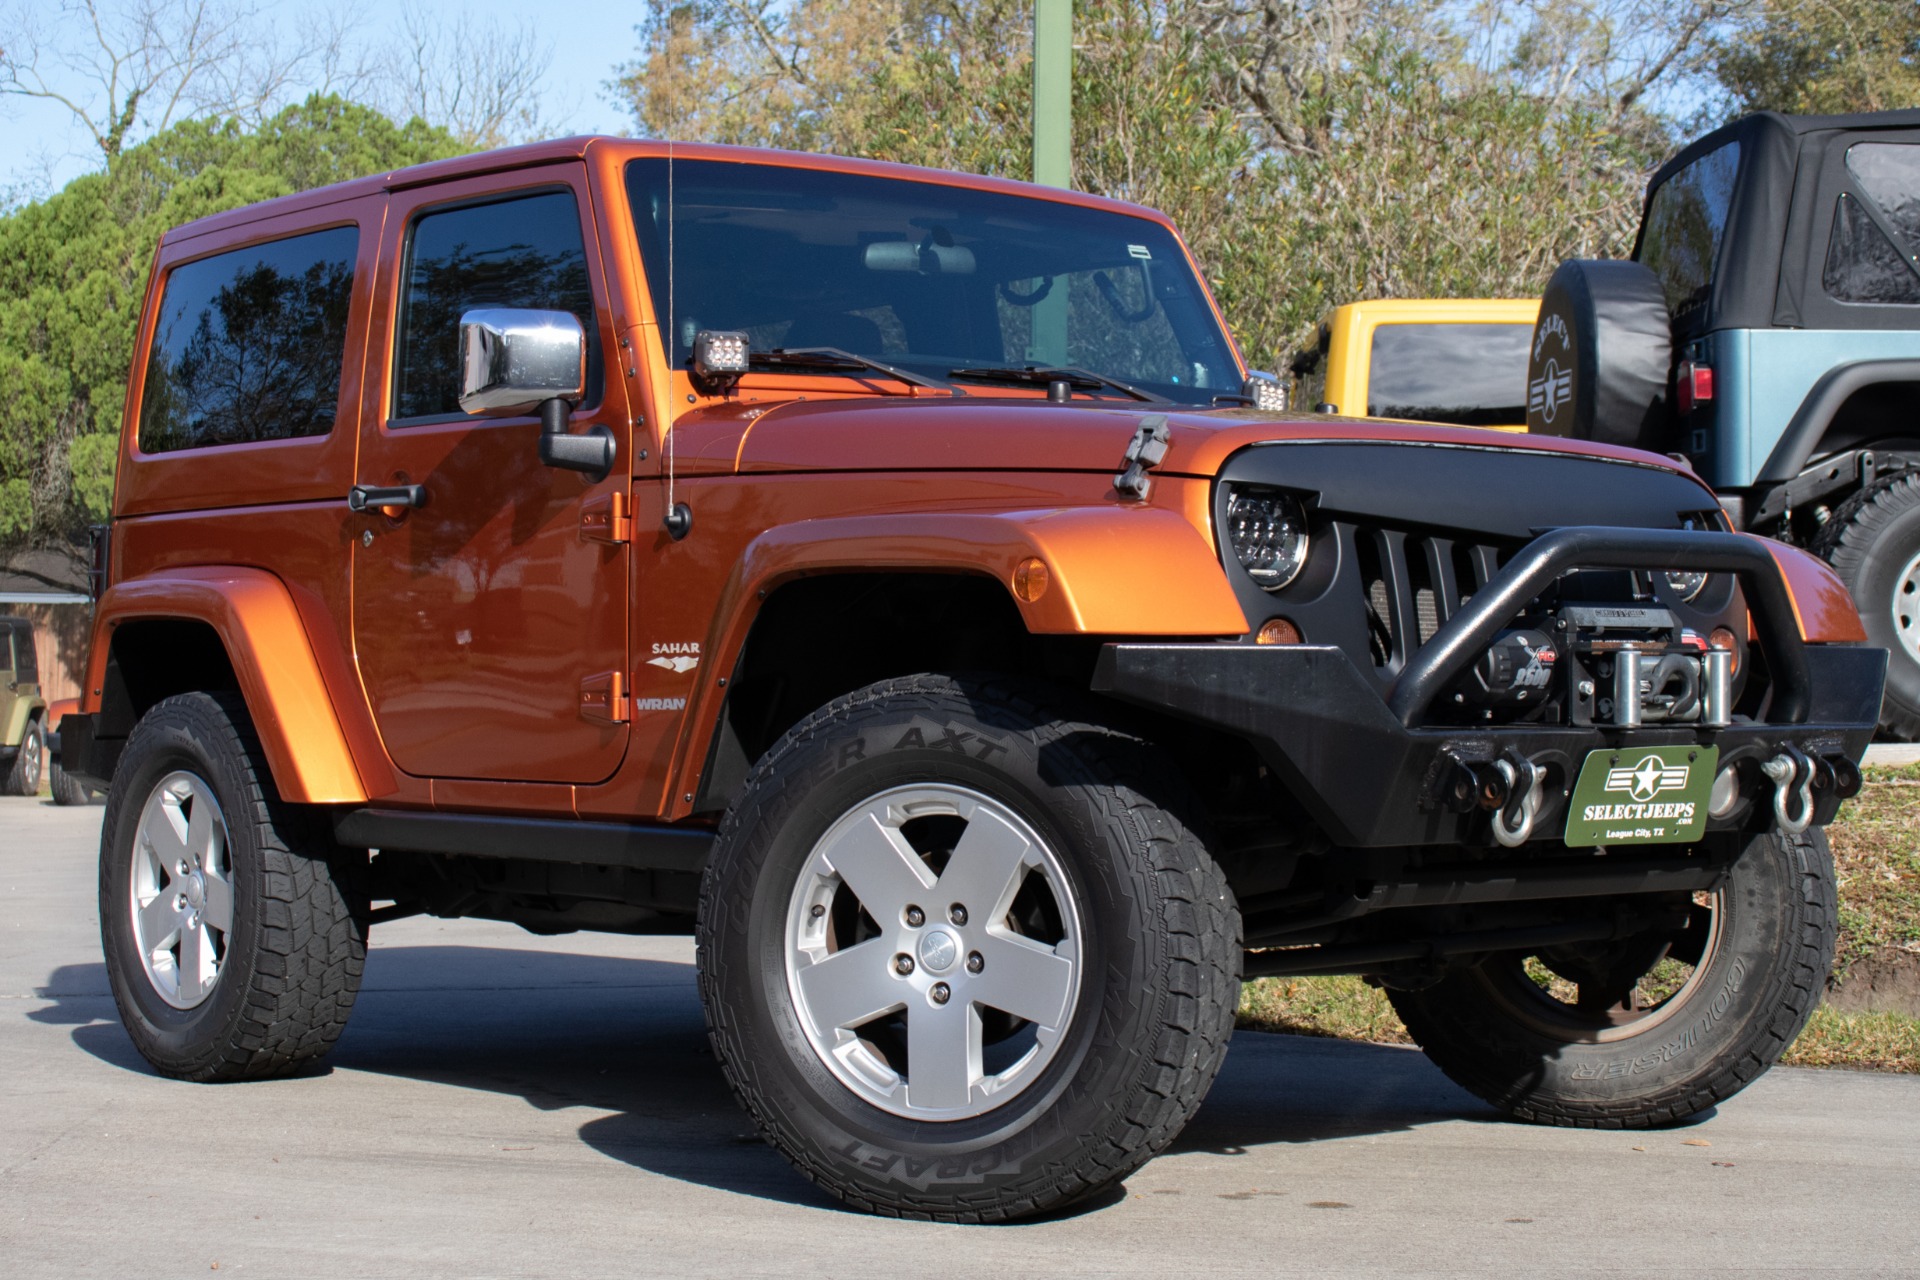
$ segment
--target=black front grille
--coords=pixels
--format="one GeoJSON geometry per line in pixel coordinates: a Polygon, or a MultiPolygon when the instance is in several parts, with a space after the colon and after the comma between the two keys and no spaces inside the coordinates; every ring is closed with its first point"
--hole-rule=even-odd
{"type": "Polygon", "coordinates": [[[1335,590],[1357,591],[1373,664],[1384,672],[1396,672],[1496,573],[1505,553],[1501,548],[1383,526],[1340,523],[1333,530],[1343,544],[1352,546],[1355,571],[1350,582],[1337,583],[1335,590]]]}

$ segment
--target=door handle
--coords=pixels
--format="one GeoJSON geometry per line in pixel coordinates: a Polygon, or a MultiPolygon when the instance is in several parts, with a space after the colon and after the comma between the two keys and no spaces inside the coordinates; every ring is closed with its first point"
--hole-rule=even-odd
{"type": "Polygon", "coordinates": [[[410,484],[389,486],[367,486],[355,485],[350,489],[347,500],[350,511],[361,512],[371,508],[423,508],[427,503],[427,491],[423,485],[410,484]]]}

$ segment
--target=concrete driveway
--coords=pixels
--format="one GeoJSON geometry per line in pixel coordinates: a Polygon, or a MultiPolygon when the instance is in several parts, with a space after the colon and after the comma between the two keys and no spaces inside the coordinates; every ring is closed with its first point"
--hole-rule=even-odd
{"type": "Polygon", "coordinates": [[[0,1260],[8,1277],[98,1275],[151,1278],[236,1273],[291,1277],[559,1275],[1003,1276],[1197,1273],[1275,1275],[1920,1274],[1920,1079],[1780,1069],[1694,1127],[1648,1134],[1574,1132],[1505,1124],[1407,1049],[1241,1033],[1206,1108],[1173,1148],[1101,1202],[1039,1224],[968,1228],[877,1220],[844,1211],[818,1194],[750,1131],[707,1051],[687,942],[578,935],[546,940],[495,923],[413,920],[380,927],[354,1022],[321,1075],[236,1087],[184,1085],[154,1077],[120,1031],[98,956],[93,880],[100,811],[0,799],[0,1080],[0,1260]]]}

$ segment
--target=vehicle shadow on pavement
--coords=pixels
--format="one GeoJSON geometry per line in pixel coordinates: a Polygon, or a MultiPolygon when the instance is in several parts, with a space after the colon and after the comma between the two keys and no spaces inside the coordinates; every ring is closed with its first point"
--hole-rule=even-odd
{"type": "MultiPolygon", "coordinates": [[[[712,1057],[691,965],[652,959],[461,946],[378,947],[370,954],[366,981],[347,1030],[322,1069],[368,1072],[514,1096],[546,1112],[578,1108],[607,1113],[582,1121],[577,1134],[591,1149],[650,1172],[743,1195],[836,1211],[842,1207],[804,1181],[761,1138],[735,1101],[712,1057]]],[[[1260,1146],[1378,1135],[1447,1120],[1493,1120],[1498,1115],[1446,1080],[1416,1052],[1396,1047],[1243,1032],[1237,1035],[1208,1102],[1167,1154],[1239,1155],[1260,1146]]],[[[73,1043],[114,1067],[152,1074],[120,1028],[100,963],[61,966],[39,992],[56,1003],[27,1015],[35,1021],[73,1026],[73,1043]]],[[[1119,1202],[1117,1194],[1065,1211],[1070,1217],[1119,1202]]]]}

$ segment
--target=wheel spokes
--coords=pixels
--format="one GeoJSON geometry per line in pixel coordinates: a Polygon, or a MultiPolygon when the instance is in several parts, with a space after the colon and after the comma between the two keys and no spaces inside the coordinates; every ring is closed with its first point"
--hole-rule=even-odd
{"type": "Polygon", "coordinates": [[[174,936],[182,926],[182,917],[177,908],[178,892],[169,888],[162,890],[148,903],[140,908],[138,916],[139,944],[149,954],[171,945],[174,936]]]}
{"type": "Polygon", "coordinates": [[[984,940],[979,948],[984,962],[982,972],[969,978],[966,987],[969,999],[1051,1030],[1061,1028],[1069,1011],[1075,976],[1075,964],[1051,947],[1015,936],[999,935],[984,940]]]}
{"type": "Polygon", "coordinates": [[[190,923],[181,929],[176,966],[179,998],[183,1001],[196,1001],[202,993],[203,968],[208,958],[204,927],[190,923]]]}
{"type": "Polygon", "coordinates": [[[956,1001],[943,1006],[917,1003],[907,1014],[908,1061],[908,1105],[931,1110],[958,1110],[970,1104],[973,1083],[980,1077],[981,1043],[979,1020],[964,1002],[956,1001]]]}
{"type": "Polygon", "coordinates": [[[875,920],[892,922],[913,899],[923,896],[935,883],[932,873],[898,830],[882,824],[876,815],[870,814],[851,826],[824,854],[827,863],[843,880],[875,920]]]}
{"type": "Polygon", "coordinates": [[[230,881],[208,868],[202,873],[205,898],[200,914],[202,923],[224,935],[231,932],[233,921],[233,895],[230,881]]]}
{"type": "Polygon", "coordinates": [[[807,1013],[818,1033],[830,1038],[836,1030],[856,1027],[880,1015],[901,1008],[911,990],[890,972],[891,949],[885,940],[877,938],[837,952],[798,971],[797,980],[807,1013]]]}
{"type": "Polygon", "coordinates": [[[1026,836],[996,814],[976,809],[936,886],[943,904],[963,903],[972,916],[985,922],[997,922],[1006,914],[1023,878],[1033,846],[1026,836]]]}
{"type": "Polygon", "coordinates": [[[172,796],[162,794],[155,797],[156,802],[150,801],[142,826],[142,833],[153,856],[169,876],[175,873],[178,863],[189,856],[187,824],[182,820],[177,802],[172,796]]]}

